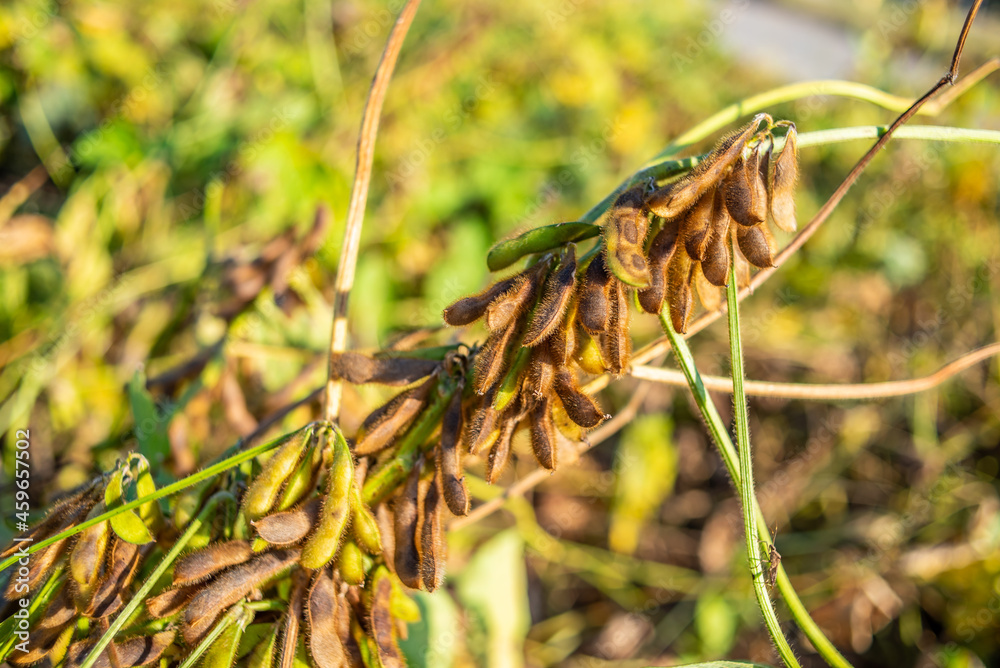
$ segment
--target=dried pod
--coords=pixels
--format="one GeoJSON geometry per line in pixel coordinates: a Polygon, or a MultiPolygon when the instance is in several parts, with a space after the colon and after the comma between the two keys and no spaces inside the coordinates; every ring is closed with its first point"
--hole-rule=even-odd
{"type": "Polygon", "coordinates": [[[742,288],[749,285],[751,273],[751,266],[741,250],[738,243],[731,243],[734,269],[737,281],[737,286],[742,288]]]}
{"type": "Polygon", "coordinates": [[[41,632],[33,628],[29,646],[26,652],[13,652],[7,657],[6,661],[15,666],[29,666],[35,664],[47,658],[47,666],[59,665],[67,654],[67,650],[75,628],[69,626],[63,629],[50,630],[46,632],[41,632]]]}
{"type": "Polygon", "coordinates": [[[397,435],[402,434],[408,426],[425,407],[431,392],[437,381],[436,374],[419,385],[401,393],[373,412],[365,419],[358,432],[354,449],[355,455],[362,456],[376,453],[392,444],[397,435]]]}
{"type": "Polygon", "coordinates": [[[693,262],[684,249],[678,248],[668,264],[667,275],[667,295],[670,308],[671,320],[676,331],[683,333],[687,331],[687,324],[693,309],[693,298],[691,286],[691,275],[693,268],[693,262]]]}
{"type": "Polygon", "coordinates": [[[309,592],[306,614],[309,631],[309,649],[314,662],[318,668],[341,668],[350,664],[349,660],[338,630],[341,614],[340,597],[338,597],[336,584],[326,569],[321,569],[316,574],[309,592]]]}
{"type": "Polygon", "coordinates": [[[612,289],[612,297],[608,331],[604,335],[603,357],[607,371],[617,376],[623,375],[627,370],[631,357],[630,316],[628,290],[623,283],[618,282],[612,289]]]}
{"type": "Polygon", "coordinates": [[[98,495],[95,495],[95,486],[103,479],[97,478],[56,502],[43,519],[28,531],[19,535],[17,539],[0,554],[0,559],[5,559],[19,551],[30,538],[30,543],[38,542],[75,525],[87,514],[98,500],[98,495]]]}
{"type": "Polygon", "coordinates": [[[542,291],[541,301],[534,311],[522,342],[523,346],[533,347],[546,340],[561,323],[575,286],[576,270],[576,262],[575,247],[571,244],[566,250],[560,263],[554,272],[546,281],[542,291]]]}
{"type": "Polygon", "coordinates": [[[181,586],[203,581],[224,569],[248,560],[253,554],[250,543],[243,540],[233,540],[213,544],[185,556],[178,561],[174,568],[173,579],[173,587],[181,586]]]}
{"type": "Polygon", "coordinates": [[[362,585],[365,580],[365,573],[362,550],[352,541],[348,540],[341,545],[336,560],[336,567],[343,581],[350,585],[362,585]]]}
{"type": "Polygon", "coordinates": [[[470,454],[477,455],[485,449],[492,446],[497,437],[499,430],[497,423],[500,412],[494,408],[491,393],[483,397],[481,404],[472,417],[465,431],[464,439],[470,454]]]}
{"type": "Polygon", "coordinates": [[[541,346],[532,352],[529,364],[525,388],[533,393],[537,397],[544,396],[550,392],[554,378],[556,365],[549,346],[541,346]]]}
{"type": "Polygon", "coordinates": [[[568,416],[578,425],[588,429],[598,426],[606,417],[592,398],[581,390],[573,373],[565,367],[557,371],[554,388],[568,416]]]}
{"type": "Polygon", "coordinates": [[[580,294],[577,313],[577,320],[590,334],[596,334],[607,330],[610,311],[610,292],[613,277],[608,268],[603,254],[598,254],[590,263],[587,268],[580,294]]]}
{"type": "Polygon", "coordinates": [[[286,547],[294,544],[306,538],[318,520],[323,500],[317,497],[309,500],[297,508],[268,515],[252,523],[252,525],[262,539],[273,545],[280,547],[286,547]]]}
{"type": "Polygon", "coordinates": [[[439,480],[435,477],[431,482],[424,496],[422,506],[422,520],[420,524],[420,540],[418,546],[418,550],[421,578],[424,587],[428,592],[433,592],[443,584],[445,560],[445,546],[443,538],[443,516],[439,480]]]}
{"type": "Polygon", "coordinates": [[[638,287],[647,287],[650,282],[649,270],[642,251],[649,224],[648,215],[643,204],[645,185],[632,188],[621,194],[613,205],[603,228],[607,265],[616,277],[627,284],[638,287]]]}
{"type": "Polygon", "coordinates": [[[382,544],[381,535],[377,521],[371,511],[363,502],[359,488],[355,485],[351,491],[351,531],[357,544],[369,554],[376,555],[382,553],[382,544]]]}
{"type": "MultiPolygon", "coordinates": [[[[78,605],[82,610],[87,604],[104,566],[106,553],[111,531],[109,522],[103,521],[80,532],[72,549],[69,556],[69,568],[70,574],[77,587],[78,595],[78,605]]],[[[105,512],[105,504],[101,502],[94,506],[86,518],[91,519],[105,512]]]]}
{"type": "Polygon", "coordinates": [[[710,311],[715,311],[721,308],[723,302],[721,290],[706,279],[702,271],[700,264],[694,264],[693,284],[701,302],[706,309],[710,311]]]}
{"type": "Polygon", "coordinates": [[[553,362],[558,365],[567,365],[572,358],[572,354],[576,344],[576,318],[577,310],[575,300],[571,300],[563,319],[557,325],[552,334],[546,341],[549,353],[553,362]]]}
{"type": "Polygon", "coordinates": [[[736,234],[738,246],[747,260],[756,267],[764,268],[773,266],[773,259],[775,243],[772,235],[766,225],[761,224],[750,227],[740,226],[736,228],[736,234]]]}
{"type": "Polygon", "coordinates": [[[660,229],[653,238],[649,248],[648,253],[651,282],[648,288],[638,290],[637,294],[640,305],[647,313],[657,314],[661,311],[666,292],[666,268],[670,257],[674,250],[679,233],[679,218],[664,221],[660,229]]]}
{"type": "Polygon", "coordinates": [[[728,282],[728,274],[730,262],[730,249],[731,242],[729,232],[731,225],[731,217],[722,200],[723,196],[721,189],[716,190],[716,204],[713,214],[710,239],[701,264],[704,275],[714,286],[725,286],[728,282]]]}
{"type": "Polygon", "coordinates": [[[168,589],[146,600],[147,612],[151,618],[158,619],[172,616],[180,612],[200,589],[197,585],[177,588],[168,589]]]}
{"type": "Polygon", "coordinates": [[[438,361],[426,359],[389,356],[370,357],[356,352],[344,352],[332,356],[330,362],[330,379],[342,379],[353,384],[375,383],[389,385],[408,385],[434,372],[438,365],[438,361]]]}
{"type": "Polygon", "coordinates": [[[732,172],[722,183],[726,206],[732,219],[742,226],[753,226],[765,222],[767,214],[767,199],[766,184],[761,178],[759,166],[760,152],[758,146],[747,159],[738,160],[732,172]]]}
{"type": "Polygon", "coordinates": [[[549,399],[546,397],[535,403],[530,414],[530,427],[532,448],[539,465],[548,470],[555,470],[557,460],[556,439],[552,420],[549,409],[549,399]]]}
{"type": "Polygon", "coordinates": [[[740,156],[746,143],[753,134],[765,115],[758,115],[744,128],[721,139],[711,153],[686,175],[677,181],[655,190],[646,200],[646,206],[655,214],[665,219],[670,219],[678,216],[692,206],[707,190],[716,185],[740,156]]]}
{"type": "Polygon", "coordinates": [[[597,375],[604,374],[606,367],[598,341],[596,340],[580,326],[576,338],[576,346],[573,353],[573,359],[580,368],[587,373],[597,375]]]}
{"type": "Polygon", "coordinates": [[[442,314],[445,322],[450,326],[457,327],[470,324],[483,317],[491,303],[498,297],[511,289],[515,282],[522,276],[516,275],[507,279],[495,283],[479,294],[461,299],[445,309],[442,314]]]}
{"type": "Polygon", "coordinates": [[[510,288],[491,302],[486,312],[486,323],[491,332],[506,329],[510,324],[520,319],[523,314],[533,305],[538,291],[539,283],[549,265],[549,261],[542,261],[520,275],[510,288]]]}
{"type": "MultiPolygon", "coordinates": [[[[114,665],[120,668],[136,668],[156,662],[167,648],[174,642],[175,631],[170,630],[157,633],[151,636],[138,636],[116,643],[101,653],[94,664],[94,668],[110,668],[114,665]],[[110,655],[112,650],[116,655],[116,661],[112,662],[110,655]]],[[[75,668],[82,665],[96,643],[88,640],[77,642],[70,646],[65,663],[66,668],[75,668]]]]}
{"type": "Polygon", "coordinates": [[[299,560],[299,552],[295,550],[275,550],[259,554],[250,560],[223,572],[210,582],[202,587],[189,603],[185,611],[182,632],[185,642],[192,646],[198,643],[210,628],[219,614],[268,581],[280,575],[292,567],[299,560]]]}
{"type": "Polygon", "coordinates": [[[416,534],[419,515],[418,509],[420,472],[423,464],[422,459],[417,461],[408,478],[405,486],[396,497],[393,508],[394,518],[394,562],[396,574],[405,586],[419,590],[421,581],[420,563],[416,545],[416,534]]]}
{"type": "Polygon", "coordinates": [[[795,125],[790,123],[784,146],[775,161],[771,183],[770,211],[775,224],[780,229],[787,232],[794,232],[796,228],[796,222],[794,192],[798,176],[797,136],[795,125]]]}
{"type": "Polygon", "coordinates": [[[718,188],[711,188],[705,192],[701,198],[692,206],[680,220],[680,233],[689,256],[693,259],[700,261],[704,258],[705,251],[710,239],[716,199],[715,194],[718,188]]]}
{"type": "Polygon", "coordinates": [[[305,568],[319,569],[333,558],[337,550],[349,516],[351,488],[354,484],[354,462],[343,435],[336,428],[332,434],[333,442],[333,460],[328,471],[328,484],[327,493],[316,529],[307,540],[302,550],[301,565],[305,568]]]}
{"type": "Polygon", "coordinates": [[[27,575],[20,569],[10,578],[4,596],[9,601],[13,601],[34,592],[42,584],[69,544],[69,539],[63,539],[27,557],[28,563],[27,575]]]}
{"type": "Polygon", "coordinates": [[[108,562],[105,575],[94,591],[90,604],[84,612],[89,618],[98,619],[117,613],[124,606],[129,594],[129,587],[137,571],[140,560],[140,550],[139,546],[114,536],[108,549],[108,562]]]}
{"type": "Polygon", "coordinates": [[[293,434],[264,464],[261,471],[253,480],[244,496],[243,505],[243,512],[249,521],[254,521],[267,514],[275,504],[285,482],[295,471],[303,452],[312,439],[314,433],[311,429],[302,434],[293,434]]]}
{"type": "Polygon", "coordinates": [[[462,421],[462,392],[460,388],[454,394],[447,408],[442,420],[440,443],[437,449],[437,463],[444,498],[451,512],[459,517],[468,514],[470,501],[462,473],[461,451],[460,444],[463,426],[462,421]]]}
{"type": "Polygon", "coordinates": [[[383,668],[406,668],[406,662],[398,647],[393,633],[394,621],[392,613],[392,597],[393,589],[389,574],[385,569],[378,569],[372,580],[370,628],[377,649],[378,659],[383,668]]]}
{"type": "Polygon", "coordinates": [[[292,588],[289,601],[288,612],[284,618],[284,626],[279,646],[279,668],[293,668],[295,664],[296,652],[298,647],[299,633],[299,623],[303,611],[307,582],[305,574],[301,571],[297,571],[292,578],[292,588]]]}
{"type": "Polygon", "coordinates": [[[477,394],[484,395],[503,377],[509,364],[511,345],[519,328],[515,324],[505,330],[492,332],[483,346],[475,355],[475,381],[474,388],[477,394]]]}
{"type": "Polygon", "coordinates": [[[512,410],[503,417],[498,435],[490,450],[486,464],[485,479],[490,485],[495,483],[510,459],[512,438],[518,423],[518,419],[512,410]]]}

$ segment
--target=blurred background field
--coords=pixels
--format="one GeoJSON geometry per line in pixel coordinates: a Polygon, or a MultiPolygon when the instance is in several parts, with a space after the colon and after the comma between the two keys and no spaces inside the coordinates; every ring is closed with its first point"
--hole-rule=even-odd
{"type": "MultiPolygon", "coordinates": [[[[33,506],[109,467],[145,433],[130,417],[144,377],[160,409],[150,416],[170,435],[162,464],[183,475],[252,431],[274,410],[307,396],[324,380],[331,297],[361,109],[399,3],[248,0],[145,2],[9,0],[0,7],[0,426],[7,482],[14,429],[32,429],[33,506]],[[194,358],[187,375],[162,376],[194,358]]],[[[486,283],[485,252],[496,240],[532,226],[575,219],[681,132],[730,103],[789,81],[833,77],[854,79],[906,97],[919,95],[946,70],[967,3],[864,0],[713,3],[424,1],[406,44],[385,105],[350,319],[354,347],[386,347],[405,329],[439,324],[442,307],[486,283]]],[[[601,395],[613,414],[638,397],[637,419],[502,512],[450,534],[449,591],[417,596],[425,619],[412,627],[404,648],[413,665],[569,666],[660,665],[720,657],[775,661],[746,575],[738,503],[685,392],[624,379],[601,395]]],[[[934,392],[869,404],[752,400],[751,417],[761,502],[792,580],[824,630],[857,666],[1000,666],[1000,376],[996,361],[973,368],[934,392]]],[[[1000,309],[1000,154],[996,146],[897,141],[879,156],[817,237],[745,304],[748,376],[800,382],[860,382],[918,377],[997,337],[1000,309]]],[[[806,130],[889,123],[895,114],[858,101],[811,97],[768,110],[806,130]]],[[[799,219],[812,215],[867,146],[857,142],[803,150],[799,219]]],[[[926,123],[1000,130],[1000,75],[994,74],[926,123]]],[[[964,72],[999,54],[1000,7],[993,1],[972,30],[964,72]]],[[[727,373],[726,327],[719,322],[691,341],[702,372],[727,373]]],[[[349,434],[386,392],[365,386],[349,394],[344,422],[349,434]]],[[[637,345],[657,337],[656,320],[638,316],[633,325],[637,345]]],[[[283,419],[291,427],[312,419],[316,403],[307,401],[283,419]]],[[[805,665],[820,665],[816,655],[792,634],[805,665]]],[[[508,484],[535,466],[527,460],[506,475],[508,484]]],[[[12,495],[4,493],[0,513],[11,518],[12,495]]],[[[481,499],[498,492],[475,484],[481,499]]]]}

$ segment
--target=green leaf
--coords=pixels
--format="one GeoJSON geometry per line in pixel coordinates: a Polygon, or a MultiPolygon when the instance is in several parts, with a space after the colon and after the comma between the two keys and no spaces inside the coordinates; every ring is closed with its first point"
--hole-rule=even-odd
{"type": "Polygon", "coordinates": [[[512,668],[523,665],[524,650],[523,643],[530,625],[527,595],[527,578],[524,560],[524,543],[518,532],[512,529],[500,533],[482,545],[457,579],[457,593],[460,601],[467,610],[470,621],[468,647],[478,657],[477,666],[512,668]]]}
{"type": "MultiPolygon", "coordinates": [[[[154,481],[148,460],[140,454],[133,453],[129,457],[128,461],[135,483],[136,498],[141,498],[156,493],[156,485],[154,481]]],[[[160,509],[158,501],[151,501],[139,506],[139,515],[144,521],[152,521],[160,517],[160,509]]]]}
{"type": "Polygon", "coordinates": [[[650,518],[654,516],[664,499],[672,492],[677,473],[677,451],[672,439],[673,424],[666,414],[651,414],[640,417],[627,427],[623,433],[616,460],[616,482],[610,521],[609,544],[612,550],[627,554],[635,553],[643,527],[650,518]]]}
{"type": "Polygon", "coordinates": [[[448,668],[453,665],[456,651],[462,634],[456,632],[461,626],[457,607],[446,591],[441,590],[432,594],[418,591],[413,593],[412,597],[420,611],[420,620],[409,625],[407,640],[400,639],[398,644],[406,659],[407,665],[413,668],[448,668]]]}
{"type": "MultiPolygon", "coordinates": [[[[120,513],[110,518],[112,528],[121,539],[131,543],[142,545],[153,541],[153,537],[143,521],[135,511],[130,510],[120,513]]],[[[105,503],[109,512],[124,504],[124,479],[125,468],[121,465],[112,476],[105,490],[105,503]]]]}
{"type": "Polygon", "coordinates": [[[145,376],[138,370],[127,388],[134,421],[134,431],[138,444],[138,450],[155,466],[161,466],[170,453],[170,448],[167,430],[169,420],[160,414],[150,394],[145,387],[145,376]]]}
{"type": "Polygon", "coordinates": [[[530,254],[542,252],[556,248],[567,243],[585,240],[600,235],[601,227],[589,223],[567,222],[532,229],[514,238],[496,244],[488,253],[487,262],[490,271],[494,272],[509,266],[518,260],[530,254]]]}

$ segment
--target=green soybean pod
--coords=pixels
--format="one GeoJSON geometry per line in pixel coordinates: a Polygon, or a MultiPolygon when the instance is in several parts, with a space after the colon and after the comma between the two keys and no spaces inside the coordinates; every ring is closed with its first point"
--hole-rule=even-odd
{"type": "Polygon", "coordinates": [[[207,650],[201,661],[202,668],[232,668],[235,661],[244,632],[254,617],[254,611],[245,607],[234,623],[230,624],[215,640],[207,650]]]}
{"type": "Polygon", "coordinates": [[[365,578],[365,572],[362,552],[355,542],[348,540],[341,545],[337,556],[336,566],[344,582],[350,585],[360,585],[364,584],[365,578]]]}
{"type": "Polygon", "coordinates": [[[595,237],[601,233],[601,227],[590,223],[566,222],[535,228],[516,237],[496,244],[488,253],[487,262],[490,271],[497,271],[511,265],[525,256],[550,250],[572,242],[576,242],[595,237]]]}
{"type": "Polygon", "coordinates": [[[272,668],[273,661],[278,633],[278,628],[277,624],[273,624],[271,628],[265,636],[254,648],[247,663],[247,668],[272,668]]]}
{"type": "Polygon", "coordinates": [[[333,460],[328,473],[328,492],[320,516],[318,526],[303,548],[300,564],[305,568],[317,569],[328,563],[335,555],[350,513],[350,494],[354,481],[354,462],[347,443],[339,429],[334,428],[332,433],[333,443],[333,460]]]}
{"type": "Polygon", "coordinates": [[[295,471],[302,453],[311,440],[313,432],[311,428],[303,435],[294,433],[267,461],[259,474],[255,477],[245,495],[243,506],[243,513],[250,522],[256,520],[267,514],[275,504],[285,482],[295,471]]]}
{"type": "Polygon", "coordinates": [[[276,510],[283,511],[295,506],[298,502],[312,492],[316,487],[322,464],[322,449],[317,447],[315,437],[307,449],[298,467],[290,477],[282,492],[276,510]]]}
{"type": "Polygon", "coordinates": [[[361,497],[360,491],[356,485],[351,487],[351,532],[357,545],[370,554],[375,555],[380,554],[383,548],[378,523],[371,511],[364,503],[361,497]]]}

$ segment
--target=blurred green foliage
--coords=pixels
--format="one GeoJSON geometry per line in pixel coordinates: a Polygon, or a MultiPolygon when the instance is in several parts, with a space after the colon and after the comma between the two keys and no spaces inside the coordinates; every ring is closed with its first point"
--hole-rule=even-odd
{"type": "MultiPolygon", "coordinates": [[[[180,474],[228,446],[281,406],[306,396],[323,378],[332,284],[354,163],[356,135],[367,89],[395,12],[376,2],[10,0],[0,7],[0,260],[0,423],[7,465],[14,429],[32,428],[34,508],[140,445],[126,386],[140,369],[151,379],[207,350],[204,368],[189,392],[150,388],[161,416],[168,415],[169,464],[180,474]],[[247,268],[283,233],[305,236],[320,205],[333,214],[318,252],[293,263],[288,299],[267,281],[228,319],[216,309],[238,290],[233,267],[247,268]]],[[[746,11],[747,3],[477,2],[425,2],[407,41],[385,105],[351,312],[353,346],[384,347],[400,329],[439,324],[441,308],[487,281],[485,253],[496,240],[539,224],[573,220],[680,132],[727,104],[782,82],[783,73],[728,50],[721,10],[746,11]]],[[[823,628],[857,665],[996,665],[1000,616],[1000,382],[995,361],[924,395],[871,405],[752,401],[761,503],[793,579],[823,628]]],[[[641,665],[726,656],[772,662],[741,561],[739,517],[731,488],[682,392],[656,387],[642,403],[643,419],[561,471],[531,496],[530,516],[499,514],[450,536],[461,614],[423,600],[428,638],[455,620],[525,654],[525,665],[641,665]],[[525,540],[528,556],[479,554],[482,540],[513,524],[502,540],[525,540]]],[[[1000,157],[992,147],[899,142],[880,155],[820,233],[747,303],[743,313],[749,377],[810,382],[853,382],[914,377],[996,337],[1000,314],[1000,157]]],[[[856,79],[901,94],[919,94],[945,68],[963,15],[949,2],[787,1],[777,5],[794,18],[827,21],[855,40],[856,79]]],[[[892,114],[855,101],[808,99],[768,111],[807,130],[889,122],[892,114]]],[[[865,148],[851,143],[804,152],[799,217],[813,213],[865,148]]],[[[948,125],[1000,129],[1000,92],[995,75],[953,103],[940,119],[948,125]]],[[[717,325],[692,342],[704,373],[727,373],[725,329],[717,325]]],[[[995,53],[995,11],[973,30],[965,72],[995,53]]],[[[366,387],[346,397],[345,426],[356,425],[385,392],[366,387]]],[[[637,386],[625,379],[601,397],[611,413],[622,407],[637,386]]],[[[654,318],[634,318],[637,345],[657,335],[654,318]]],[[[316,411],[308,401],[283,420],[298,427],[316,411]]],[[[475,660],[476,647],[455,648],[456,666],[475,660]]]]}

